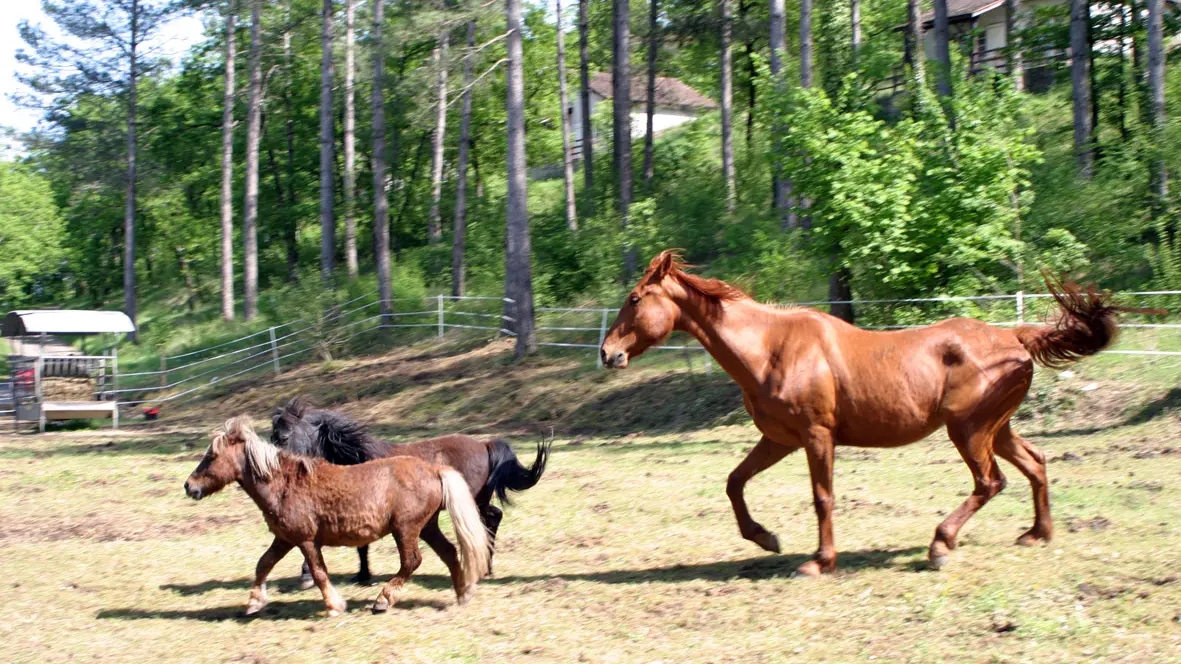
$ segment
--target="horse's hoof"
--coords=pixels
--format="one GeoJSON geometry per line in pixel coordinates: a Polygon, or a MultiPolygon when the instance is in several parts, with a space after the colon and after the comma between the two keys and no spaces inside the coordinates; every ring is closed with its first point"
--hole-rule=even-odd
{"type": "Polygon", "coordinates": [[[931,569],[938,571],[945,567],[949,560],[949,555],[934,555],[929,557],[929,562],[931,569]]]}
{"type": "Polygon", "coordinates": [[[382,599],[375,602],[371,610],[375,614],[385,613],[389,608],[389,603],[383,599],[382,599]]]}
{"type": "Polygon", "coordinates": [[[781,552],[780,544],[776,535],[770,532],[764,531],[754,535],[753,541],[763,549],[770,552],[777,553],[781,552]]]}
{"type": "Polygon", "coordinates": [[[258,603],[252,602],[248,604],[248,605],[244,614],[246,616],[251,616],[255,615],[259,613],[265,608],[266,604],[264,603],[258,603]]]}
{"type": "Polygon", "coordinates": [[[310,575],[305,577],[301,577],[299,587],[300,590],[309,590],[315,586],[314,580],[310,575]]]}
{"type": "Polygon", "coordinates": [[[1030,530],[1025,533],[1017,539],[1016,544],[1020,546],[1032,546],[1050,541],[1050,537],[1041,533],[1030,530]]]}
{"type": "Polygon", "coordinates": [[[811,560],[798,567],[796,571],[792,574],[792,578],[820,578],[823,570],[821,564],[816,560],[811,560]]]}
{"type": "Polygon", "coordinates": [[[353,577],[349,580],[352,582],[362,586],[369,586],[374,585],[374,581],[372,575],[364,575],[358,574],[353,577]]]}
{"type": "Polygon", "coordinates": [[[333,607],[329,607],[326,612],[327,617],[337,617],[343,614],[347,611],[347,606],[343,601],[339,606],[333,607]]]}

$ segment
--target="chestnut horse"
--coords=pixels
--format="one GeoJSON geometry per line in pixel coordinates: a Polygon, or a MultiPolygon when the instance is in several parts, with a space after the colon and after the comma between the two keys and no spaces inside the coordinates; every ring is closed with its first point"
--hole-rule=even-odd
{"type": "Polygon", "coordinates": [[[490,556],[488,534],[479,517],[478,510],[462,475],[453,469],[411,457],[395,457],[349,466],[339,466],[285,452],[258,437],[244,416],[228,420],[221,431],[214,432],[210,447],[184,486],[187,495],[197,501],[237,481],[262,512],[275,540],[259,560],[245,615],[257,614],[267,604],[266,581],[272,567],[294,547],[299,547],[324,598],[330,617],[345,612],[346,604],[331,584],[321,551],[322,546],[362,546],[392,533],[402,558],[400,570],[381,590],[372,608],[375,613],[387,610],[394,601],[394,596],[422,562],[418,542],[420,535],[448,566],[459,604],[466,604],[476,583],[487,573],[490,556]],[[449,511],[459,544],[459,554],[439,528],[438,518],[441,508],[449,511]]]}
{"type": "Polygon", "coordinates": [[[603,365],[619,369],[677,329],[693,335],[743,390],[744,404],[763,436],[744,460],[729,476],[726,489],[742,536],[769,551],[779,552],[778,538],[751,518],[743,496],[744,486],[754,476],[800,448],[806,452],[819,526],[819,547],[815,557],[797,568],[800,575],[815,576],[835,570],[837,557],[832,531],[834,445],[894,448],[916,442],[944,426],[976,482],[972,494],[938,526],[928,552],[931,565],[937,569],[945,565],[963,524],[1006,486],[994,454],[1013,464],[1032,484],[1035,524],[1016,541],[1022,545],[1051,540],[1052,528],[1044,454],[1012,430],[1009,420],[1030,389],[1034,362],[1054,368],[1098,352],[1114,338],[1116,311],[1100,294],[1046,279],[1062,311],[1054,325],[999,328],[974,319],[952,318],[922,328],[893,331],[865,331],[820,311],[760,304],[734,286],[688,273],[677,254],[666,250],[653,259],[643,277],[632,290],[600,347],[603,365]]]}
{"type": "MultiPolygon", "coordinates": [[[[550,448],[548,443],[539,443],[536,457],[531,467],[522,466],[510,445],[502,439],[482,440],[463,434],[453,434],[400,445],[373,437],[364,425],[337,411],[314,408],[306,398],[297,395],[272,412],[272,443],[293,453],[321,458],[338,465],[349,465],[391,456],[413,456],[435,463],[453,467],[464,476],[479,508],[482,520],[489,531],[492,549],[504,512],[491,502],[495,496],[503,505],[511,504],[507,491],[522,492],[535,486],[544,472],[550,448]]],[[[367,546],[358,549],[360,568],[353,580],[367,585],[371,579],[367,546]]],[[[300,580],[302,588],[310,588],[314,583],[306,565],[300,580]]]]}

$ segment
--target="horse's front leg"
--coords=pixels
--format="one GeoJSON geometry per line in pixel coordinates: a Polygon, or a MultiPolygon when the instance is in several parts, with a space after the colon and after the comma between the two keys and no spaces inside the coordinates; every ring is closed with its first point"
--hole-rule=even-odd
{"type": "Polygon", "coordinates": [[[751,518],[744,497],[744,487],[751,478],[775,464],[797,448],[779,444],[763,436],[747,456],[729,476],[727,483],[726,492],[732,506],[742,537],[757,544],[765,550],[778,553],[780,549],[777,537],[751,518]]]}
{"type": "Polygon", "coordinates": [[[266,581],[274,566],[292,549],[293,545],[276,537],[268,549],[260,558],[256,566],[255,579],[250,592],[250,596],[245,614],[247,616],[256,614],[262,610],[268,602],[266,587],[266,581]]]}
{"type": "Polygon", "coordinates": [[[837,556],[833,537],[832,514],[834,501],[833,492],[833,466],[835,451],[835,444],[830,430],[816,427],[809,431],[809,437],[805,447],[809,466],[819,530],[819,546],[814,558],[799,567],[796,573],[802,576],[818,577],[823,573],[835,571],[837,556]]]}
{"type": "Polygon", "coordinates": [[[361,585],[370,585],[373,583],[369,565],[368,554],[368,544],[357,549],[359,560],[359,570],[352,580],[361,585]]]}
{"type": "Polygon", "coordinates": [[[328,617],[339,616],[347,610],[347,604],[331,584],[321,551],[314,541],[305,541],[298,545],[307,562],[316,586],[320,589],[325,601],[328,617]]]}

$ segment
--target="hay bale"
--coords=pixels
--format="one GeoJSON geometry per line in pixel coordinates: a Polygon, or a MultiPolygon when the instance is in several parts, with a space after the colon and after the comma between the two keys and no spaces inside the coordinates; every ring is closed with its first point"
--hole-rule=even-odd
{"type": "Polygon", "coordinates": [[[61,378],[54,377],[42,379],[43,401],[94,401],[94,380],[87,378],[61,378]]]}

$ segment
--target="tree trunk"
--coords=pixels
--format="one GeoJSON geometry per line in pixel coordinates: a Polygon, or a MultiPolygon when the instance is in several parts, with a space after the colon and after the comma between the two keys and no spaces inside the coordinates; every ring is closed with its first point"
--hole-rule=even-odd
{"type": "Polygon", "coordinates": [[[390,322],[389,314],[393,312],[390,256],[389,205],[387,184],[386,135],[384,96],[384,64],[385,52],[382,37],[384,18],[384,0],[373,0],[373,25],[371,34],[373,63],[373,76],[371,97],[372,109],[372,156],[374,215],[373,227],[375,246],[377,278],[381,302],[380,307],[383,323],[390,322]]]}
{"type": "MultiPolygon", "coordinates": [[[[755,50],[753,33],[747,31],[744,46],[745,58],[747,65],[747,111],[745,133],[745,141],[747,154],[749,159],[754,130],[757,95],[757,71],[755,59],[755,50]]],[[[739,1],[739,23],[745,27],[747,23],[747,16],[750,6],[743,0],[739,1]]]]}
{"type": "Polygon", "coordinates": [[[659,0],[650,0],[648,35],[646,109],[646,124],[644,146],[643,176],[645,192],[650,195],[652,191],[652,182],[654,174],[654,128],[656,73],[656,63],[660,42],[658,22],[659,10],[659,0]]]}
{"type": "MultiPolygon", "coordinates": [[[[629,0],[613,0],[613,158],[618,190],[618,207],[626,236],[629,219],[629,211],[633,193],[633,185],[631,156],[630,41],[629,0]]],[[[635,249],[629,246],[624,254],[624,280],[630,282],[636,270],[637,259],[635,249]]]]}
{"type": "MultiPolygon", "coordinates": [[[[137,142],[137,83],[138,79],[137,48],[141,37],[138,24],[139,14],[138,0],[131,0],[131,25],[129,59],[129,90],[127,132],[127,176],[124,218],[124,252],[123,265],[124,311],[135,325],[137,312],[137,289],[135,269],[135,238],[137,142]]],[[[137,332],[132,332],[129,336],[133,341],[137,341],[137,332]]]]}
{"type": "Polygon", "coordinates": [[[286,72],[283,97],[286,129],[286,187],[287,191],[283,235],[286,252],[287,282],[292,283],[298,281],[298,218],[295,211],[296,202],[295,189],[295,141],[294,112],[292,106],[292,83],[293,79],[291,37],[291,0],[286,3],[285,25],[283,35],[284,68],[286,72]]]}
{"type": "Polygon", "coordinates": [[[1164,0],[1147,0],[1148,20],[1148,85],[1154,137],[1152,143],[1155,148],[1151,166],[1152,172],[1151,180],[1152,190],[1155,197],[1154,215],[1167,214],[1169,193],[1167,168],[1162,149],[1167,121],[1165,89],[1165,56],[1163,36],[1163,24],[1164,0]]]}
{"type": "Polygon", "coordinates": [[[593,199],[593,130],[590,113],[589,62],[588,45],[589,0],[579,0],[579,20],[580,90],[581,124],[581,156],[584,175],[584,205],[589,214],[593,199]]]}
{"type": "Polygon", "coordinates": [[[1098,71],[1096,67],[1096,50],[1094,46],[1094,28],[1092,24],[1090,12],[1088,3],[1087,14],[1087,31],[1086,35],[1088,60],[1088,70],[1091,93],[1090,98],[1091,126],[1091,133],[1094,143],[1095,159],[1101,158],[1102,153],[1098,141],[1100,122],[1100,88],[1097,77],[1098,71]]]}
{"type": "Polygon", "coordinates": [[[225,21],[226,39],[222,131],[221,196],[220,203],[221,225],[221,290],[222,316],[225,321],[232,321],[235,315],[234,306],[233,257],[233,215],[232,200],[233,178],[233,154],[235,75],[236,52],[235,47],[235,0],[227,0],[225,21]]]}
{"type": "Polygon", "coordinates": [[[907,52],[911,67],[917,93],[926,86],[925,75],[925,54],[923,44],[922,32],[921,7],[920,0],[908,0],[907,19],[907,52]]]}
{"type": "Polygon", "coordinates": [[[355,279],[358,275],[358,265],[356,232],[355,137],[355,56],[354,52],[355,32],[354,26],[355,16],[354,0],[345,0],[346,8],[345,91],[344,142],[343,149],[344,169],[345,243],[347,274],[350,279],[355,279]]]}
{"type": "MultiPolygon", "coordinates": [[[[464,59],[464,88],[457,160],[457,180],[456,185],[452,256],[452,282],[451,295],[460,296],[465,295],[466,277],[465,261],[467,224],[467,173],[471,140],[470,135],[472,102],[470,88],[474,76],[471,50],[475,47],[475,21],[468,21],[466,31],[466,42],[468,51],[464,59]]],[[[572,177],[568,170],[567,175],[568,187],[572,177]]],[[[567,148],[567,164],[569,167],[569,152],[567,148]]],[[[565,135],[568,140],[568,131],[565,135]]]]}
{"type": "Polygon", "coordinates": [[[335,201],[333,165],[334,157],[333,96],[334,61],[332,50],[333,28],[333,0],[323,0],[321,34],[321,45],[322,51],[319,119],[320,123],[319,145],[320,149],[320,171],[319,176],[321,240],[321,279],[326,282],[331,279],[335,270],[335,226],[334,205],[335,201]]]}
{"type": "Polygon", "coordinates": [[[432,137],[432,196],[428,224],[428,242],[432,245],[438,244],[442,238],[441,215],[440,207],[441,203],[447,109],[447,89],[449,33],[445,30],[440,33],[434,52],[434,63],[437,75],[435,128],[432,137]]]}
{"type": "MultiPolygon", "coordinates": [[[[940,97],[950,97],[952,93],[950,46],[948,5],[946,0],[934,0],[934,26],[935,54],[937,82],[937,91],[940,97]]],[[[921,41],[919,47],[921,51],[921,41]]]]}
{"type": "Polygon", "coordinates": [[[853,69],[856,69],[859,60],[862,43],[861,0],[850,0],[850,9],[851,45],[853,69]]]}
{"type": "Polygon", "coordinates": [[[537,351],[537,341],[535,333],[531,268],[531,245],[527,205],[524,113],[523,54],[521,28],[521,0],[506,0],[507,46],[508,65],[506,110],[507,114],[507,208],[506,231],[506,287],[510,287],[507,296],[513,300],[516,337],[516,356],[520,357],[537,351]]]}
{"type": "Polygon", "coordinates": [[[1005,29],[1006,33],[1007,63],[1008,73],[1013,82],[1015,90],[1021,92],[1025,90],[1023,53],[1020,33],[1024,26],[1024,21],[1022,0],[1004,0],[1007,14],[1005,29]]]}
{"type": "Polygon", "coordinates": [[[813,35],[812,31],[813,5],[813,0],[800,0],[800,79],[801,87],[806,89],[812,87],[814,78],[813,57],[813,35]]]}
{"type": "Polygon", "coordinates": [[[1088,40],[1088,11],[1087,0],[1071,0],[1070,42],[1071,46],[1071,66],[1073,105],[1074,145],[1080,177],[1090,180],[1094,173],[1094,151],[1090,109],[1090,91],[1088,40]]]}
{"type": "Polygon", "coordinates": [[[563,159],[567,225],[569,230],[576,231],[578,227],[574,182],[574,171],[570,131],[570,119],[565,58],[564,31],[562,24],[562,15],[561,0],[555,0],[555,5],[557,36],[557,61],[559,82],[561,125],[563,148],[563,159]]]}
{"type": "Polygon", "coordinates": [[[726,209],[728,214],[733,215],[736,209],[737,196],[733,149],[732,124],[732,41],[733,19],[730,8],[730,0],[719,0],[721,19],[721,51],[720,68],[721,78],[720,85],[721,89],[720,108],[721,112],[722,158],[722,168],[726,191],[726,209]]]}
{"type": "MultiPolygon", "coordinates": [[[[782,60],[786,53],[786,21],[784,0],[770,0],[770,69],[778,87],[782,88],[783,84],[781,77],[783,65],[782,60]]],[[[798,218],[791,200],[791,182],[784,171],[782,163],[777,158],[773,167],[774,171],[772,187],[773,191],[773,207],[778,212],[783,229],[798,227],[798,218]]],[[[774,136],[779,133],[778,118],[772,132],[774,136]]]]}
{"type": "Polygon", "coordinates": [[[262,76],[261,69],[261,10],[262,0],[252,0],[251,43],[249,57],[249,91],[247,125],[245,190],[243,223],[244,257],[244,319],[253,320],[257,312],[258,267],[257,232],[259,177],[259,147],[260,141],[262,76]]]}

